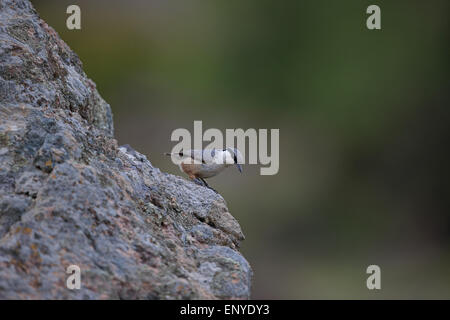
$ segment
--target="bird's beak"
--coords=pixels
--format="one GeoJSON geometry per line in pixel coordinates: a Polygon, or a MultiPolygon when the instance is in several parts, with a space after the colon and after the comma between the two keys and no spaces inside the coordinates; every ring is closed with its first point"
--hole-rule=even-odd
{"type": "Polygon", "coordinates": [[[242,168],[240,164],[239,163],[235,163],[240,173],[242,173],[242,168]]]}

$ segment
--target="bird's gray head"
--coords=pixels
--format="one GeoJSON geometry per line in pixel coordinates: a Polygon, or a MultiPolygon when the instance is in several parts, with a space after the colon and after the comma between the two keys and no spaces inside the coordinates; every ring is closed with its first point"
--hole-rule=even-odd
{"type": "Polygon", "coordinates": [[[241,164],[243,164],[244,163],[242,155],[238,149],[234,148],[227,148],[222,151],[227,152],[228,152],[233,162],[241,173],[242,173],[242,168],[241,164]]]}

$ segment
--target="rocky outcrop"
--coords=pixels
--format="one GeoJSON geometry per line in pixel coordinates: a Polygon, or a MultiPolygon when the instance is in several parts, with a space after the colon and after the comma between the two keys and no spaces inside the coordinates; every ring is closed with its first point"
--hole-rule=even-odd
{"type": "Polygon", "coordinates": [[[86,77],[78,57],[38,15],[27,0],[0,0],[0,299],[179,299],[250,298],[251,267],[238,251],[239,244],[244,238],[239,225],[229,212],[223,198],[211,190],[154,168],[146,157],[127,146],[119,147],[113,136],[112,114],[109,105],[100,97],[93,82],[86,77]],[[81,269],[81,289],[68,289],[66,268],[75,264],[81,269]]]}

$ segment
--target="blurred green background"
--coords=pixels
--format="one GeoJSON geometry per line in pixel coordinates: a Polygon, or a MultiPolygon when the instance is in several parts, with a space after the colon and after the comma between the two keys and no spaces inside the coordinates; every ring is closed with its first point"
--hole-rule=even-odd
{"type": "Polygon", "coordinates": [[[155,166],[174,174],[183,175],[162,153],[171,150],[175,143],[170,141],[171,132],[177,128],[193,129],[193,120],[203,120],[203,128],[280,128],[280,172],[274,176],[260,176],[258,165],[246,165],[242,176],[234,169],[208,182],[224,196],[231,212],[239,221],[246,236],[241,250],[254,269],[253,298],[274,299],[343,298],[450,298],[450,201],[448,148],[450,139],[449,116],[449,1],[334,1],[330,0],[290,1],[247,0],[207,1],[188,0],[120,1],[37,0],[32,2],[44,20],[55,29],[83,61],[85,71],[96,83],[99,91],[113,109],[116,136],[120,144],[129,144],[147,156],[155,166]],[[72,32],[65,27],[68,4],[79,4],[82,14],[82,30],[72,32]],[[380,265],[382,274],[382,290],[369,291],[366,287],[366,267],[371,264],[380,265]],[[382,31],[369,31],[366,27],[366,7],[374,3],[381,7],[382,31]]]}

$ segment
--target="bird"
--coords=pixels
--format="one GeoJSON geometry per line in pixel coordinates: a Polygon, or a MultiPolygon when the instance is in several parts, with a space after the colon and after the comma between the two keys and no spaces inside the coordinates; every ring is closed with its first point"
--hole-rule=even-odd
{"type": "Polygon", "coordinates": [[[235,148],[227,148],[225,149],[215,149],[187,150],[176,153],[164,153],[168,156],[174,156],[181,159],[178,163],[180,170],[188,175],[189,178],[197,184],[207,187],[217,193],[215,189],[211,188],[204,179],[216,176],[229,166],[235,165],[241,174],[242,170],[243,157],[239,150],[235,148]]]}

